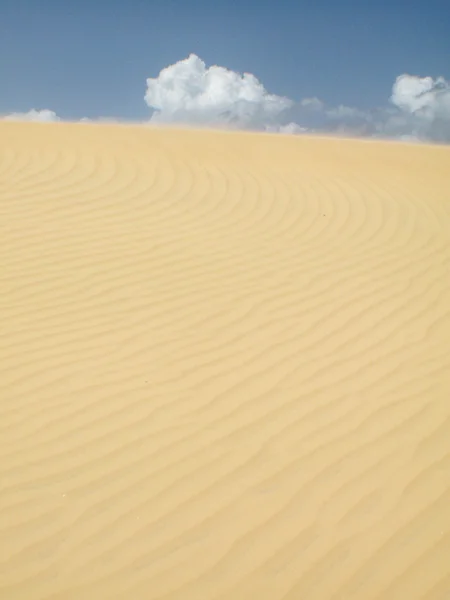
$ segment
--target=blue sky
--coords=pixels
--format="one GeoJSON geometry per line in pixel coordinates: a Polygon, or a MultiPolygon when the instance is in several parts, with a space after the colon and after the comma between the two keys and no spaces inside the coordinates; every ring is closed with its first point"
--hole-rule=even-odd
{"type": "Polygon", "coordinates": [[[384,104],[388,101],[395,78],[402,73],[450,79],[450,0],[277,0],[76,0],[0,0],[0,113],[27,111],[32,108],[50,108],[63,118],[111,116],[127,119],[143,119],[151,113],[144,101],[146,77],[156,77],[161,69],[195,53],[209,65],[218,64],[235,71],[254,73],[269,92],[297,100],[315,95],[328,104],[356,106],[363,109],[384,104]]]}

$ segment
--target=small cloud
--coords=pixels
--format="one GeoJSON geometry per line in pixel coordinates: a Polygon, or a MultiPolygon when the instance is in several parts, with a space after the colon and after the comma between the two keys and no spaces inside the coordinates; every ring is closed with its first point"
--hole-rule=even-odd
{"type": "Polygon", "coordinates": [[[296,135],[304,133],[309,131],[308,128],[303,127],[294,122],[291,122],[285,125],[271,126],[266,126],[266,131],[270,133],[276,133],[296,135]]]}
{"type": "Polygon", "coordinates": [[[338,106],[327,110],[326,115],[332,119],[338,119],[336,120],[347,119],[363,119],[365,120],[369,118],[369,114],[356,108],[343,105],[338,106]]]}
{"type": "Polygon", "coordinates": [[[320,111],[324,109],[325,105],[325,103],[318,98],[316,97],[313,97],[309,98],[305,98],[299,103],[301,107],[306,108],[317,111],[320,111]]]}
{"type": "Polygon", "coordinates": [[[61,120],[54,111],[48,109],[38,110],[32,109],[25,113],[12,113],[4,116],[2,119],[12,121],[22,121],[45,122],[53,122],[61,120]]]}
{"type": "Polygon", "coordinates": [[[84,117],[79,120],[79,122],[95,124],[95,123],[112,124],[124,123],[126,122],[122,120],[117,118],[111,117],[104,117],[100,116],[95,118],[84,117]]]}

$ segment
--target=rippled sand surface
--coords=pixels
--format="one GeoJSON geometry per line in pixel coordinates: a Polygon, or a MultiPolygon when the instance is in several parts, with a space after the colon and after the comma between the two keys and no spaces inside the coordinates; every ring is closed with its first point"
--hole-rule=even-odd
{"type": "Polygon", "coordinates": [[[0,600],[414,600],[449,600],[450,587],[450,148],[388,143],[241,133],[200,132],[113,125],[0,123],[0,600]]]}

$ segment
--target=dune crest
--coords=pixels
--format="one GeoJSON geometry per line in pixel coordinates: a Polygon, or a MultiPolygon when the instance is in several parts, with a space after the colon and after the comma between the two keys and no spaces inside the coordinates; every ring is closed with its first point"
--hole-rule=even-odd
{"type": "Polygon", "coordinates": [[[307,600],[448,599],[450,592],[450,148],[406,144],[105,125],[5,123],[0,123],[1,330],[0,345],[0,599],[9,599],[307,600]]]}

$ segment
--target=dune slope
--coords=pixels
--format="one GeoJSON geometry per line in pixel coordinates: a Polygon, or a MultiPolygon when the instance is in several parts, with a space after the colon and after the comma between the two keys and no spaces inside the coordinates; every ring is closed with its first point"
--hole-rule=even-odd
{"type": "Polygon", "coordinates": [[[233,133],[182,131],[106,125],[5,123],[0,123],[0,397],[0,599],[316,600],[450,599],[450,148],[417,145],[233,133]]]}

